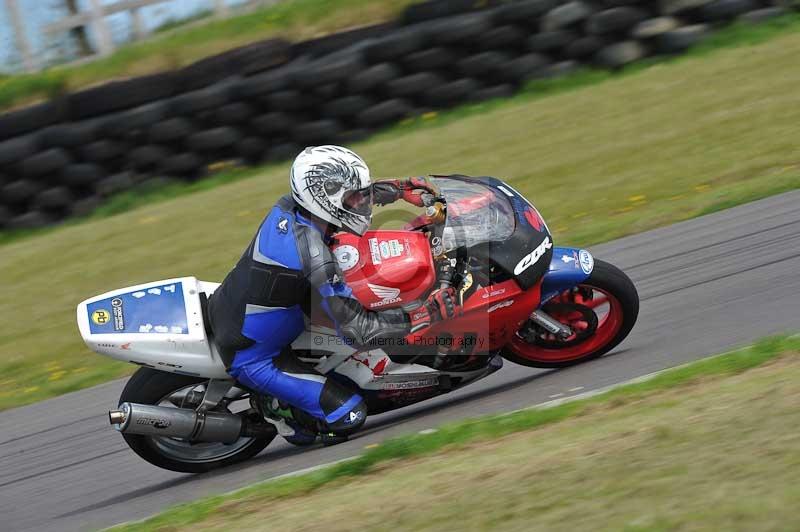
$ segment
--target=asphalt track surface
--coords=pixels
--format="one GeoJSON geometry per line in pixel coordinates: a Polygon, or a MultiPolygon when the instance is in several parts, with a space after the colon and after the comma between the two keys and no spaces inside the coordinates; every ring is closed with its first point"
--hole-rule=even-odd
{"type": "Polygon", "coordinates": [[[370,418],[364,431],[351,441],[334,447],[295,448],[278,438],[266,450],[246,464],[215,473],[194,476],[161,470],[139,459],[108,424],[106,411],[115,405],[124,381],[118,381],[0,414],[0,530],[64,531],[94,529],[148,516],[175,504],[234,489],[260,480],[359,454],[365,446],[392,436],[434,427],[446,421],[512,410],[606,386],[729,349],[768,334],[800,331],[800,190],[591,248],[595,256],[621,266],[637,284],[642,301],[639,321],[629,338],[607,357],[576,367],[557,371],[534,370],[507,363],[502,370],[472,386],[405,409],[370,418]]]}

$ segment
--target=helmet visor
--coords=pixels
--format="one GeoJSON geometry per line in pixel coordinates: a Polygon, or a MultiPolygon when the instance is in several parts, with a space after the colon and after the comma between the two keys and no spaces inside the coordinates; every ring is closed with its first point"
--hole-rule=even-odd
{"type": "Polygon", "coordinates": [[[358,215],[368,217],[371,215],[372,209],[372,186],[368,186],[361,189],[346,191],[342,197],[342,204],[344,209],[349,212],[358,215]]]}

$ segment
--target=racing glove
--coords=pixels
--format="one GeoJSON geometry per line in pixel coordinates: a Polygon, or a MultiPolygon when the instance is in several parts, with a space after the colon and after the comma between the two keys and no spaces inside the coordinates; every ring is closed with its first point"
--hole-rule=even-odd
{"type": "Polygon", "coordinates": [[[410,203],[421,208],[426,205],[423,199],[423,194],[428,194],[434,197],[438,197],[440,193],[437,187],[426,177],[412,177],[406,179],[382,180],[373,184],[373,191],[375,202],[380,205],[385,205],[396,201],[401,198],[410,203]]]}
{"type": "Polygon", "coordinates": [[[448,288],[434,290],[420,307],[414,310],[409,313],[410,327],[410,333],[414,333],[431,326],[433,323],[454,317],[458,310],[458,306],[456,302],[456,294],[454,288],[448,288]]]}

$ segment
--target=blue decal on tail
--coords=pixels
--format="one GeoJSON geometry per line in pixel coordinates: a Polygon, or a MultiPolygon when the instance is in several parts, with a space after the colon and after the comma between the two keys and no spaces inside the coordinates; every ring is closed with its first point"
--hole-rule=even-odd
{"type": "Polygon", "coordinates": [[[182,283],[177,282],[122,294],[88,304],[87,309],[91,334],[150,333],[189,334],[185,302],[183,294],[182,283]]]}

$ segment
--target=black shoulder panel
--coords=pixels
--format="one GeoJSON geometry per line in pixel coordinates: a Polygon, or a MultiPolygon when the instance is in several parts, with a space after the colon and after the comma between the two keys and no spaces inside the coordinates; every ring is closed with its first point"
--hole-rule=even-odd
{"type": "Polygon", "coordinates": [[[328,247],[324,243],[320,234],[316,231],[302,224],[296,224],[294,228],[304,275],[312,287],[319,287],[327,283],[336,283],[342,280],[343,276],[336,261],[328,247]]]}

